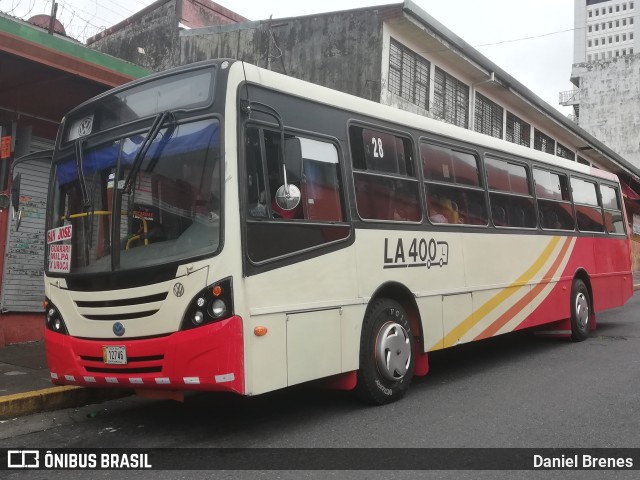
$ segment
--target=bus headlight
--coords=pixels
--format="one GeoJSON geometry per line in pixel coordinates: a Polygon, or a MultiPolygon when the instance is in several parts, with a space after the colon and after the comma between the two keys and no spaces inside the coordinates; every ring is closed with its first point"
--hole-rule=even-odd
{"type": "Polygon", "coordinates": [[[181,326],[181,330],[185,330],[197,327],[228,318],[233,315],[232,281],[230,277],[209,286],[196,294],[192,299],[185,313],[181,326]]]}
{"type": "Polygon", "coordinates": [[[203,312],[199,311],[196,311],[193,316],[192,319],[192,323],[193,321],[194,325],[200,325],[202,324],[204,320],[204,316],[203,312]]]}
{"type": "Polygon", "coordinates": [[[216,319],[222,318],[226,314],[227,308],[223,300],[217,299],[210,304],[209,312],[212,317],[216,319]]]}
{"type": "Polygon", "coordinates": [[[68,332],[66,326],[58,309],[48,299],[45,301],[46,305],[45,312],[46,328],[54,332],[66,335],[68,335],[68,332]]]}

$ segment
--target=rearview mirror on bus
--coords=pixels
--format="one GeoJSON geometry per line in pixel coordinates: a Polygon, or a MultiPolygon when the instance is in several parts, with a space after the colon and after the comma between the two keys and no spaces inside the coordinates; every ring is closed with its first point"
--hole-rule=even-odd
{"type": "Polygon", "coordinates": [[[294,209],[299,205],[301,198],[301,193],[300,188],[296,184],[300,183],[302,175],[302,152],[300,139],[296,137],[286,139],[284,145],[283,172],[284,184],[278,188],[275,199],[277,206],[283,210],[289,211],[294,209]]]}

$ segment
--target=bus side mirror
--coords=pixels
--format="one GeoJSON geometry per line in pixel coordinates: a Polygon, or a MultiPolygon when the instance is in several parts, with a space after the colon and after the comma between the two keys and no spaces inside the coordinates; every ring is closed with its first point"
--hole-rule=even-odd
{"type": "Polygon", "coordinates": [[[288,211],[294,210],[299,205],[301,198],[301,194],[300,190],[295,184],[301,182],[302,172],[302,156],[300,139],[296,137],[285,139],[284,157],[283,161],[284,179],[285,183],[278,188],[275,199],[277,206],[283,210],[288,211]]]}
{"type": "Polygon", "coordinates": [[[21,215],[22,211],[20,208],[20,190],[21,174],[19,173],[12,179],[11,190],[11,201],[13,208],[13,218],[16,223],[16,231],[18,230],[20,225],[21,219],[21,215]]]}

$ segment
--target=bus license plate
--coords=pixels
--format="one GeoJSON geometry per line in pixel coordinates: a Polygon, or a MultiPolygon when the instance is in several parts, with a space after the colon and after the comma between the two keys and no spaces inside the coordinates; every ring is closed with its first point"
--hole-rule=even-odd
{"type": "Polygon", "coordinates": [[[126,346],[103,346],[103,360],[105,364],[126,365],[127,361],[126,346]]]}

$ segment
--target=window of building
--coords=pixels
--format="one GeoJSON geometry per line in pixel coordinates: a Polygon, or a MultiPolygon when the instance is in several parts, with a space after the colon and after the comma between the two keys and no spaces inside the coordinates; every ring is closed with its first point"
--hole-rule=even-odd
{"type": "Polygon", "coordinates": [[[595,46],[598,46],[599,42],[599,40],[597,39],[594,40],[595,46]]]}
{"type": "Polygon", "coordinates": [[[619,35],[616,35],[615,40],[617,42],[619,42],[619,37],[620,39],[619,35]]]}
{"type": "Polygon", "coordinates": [[[479,93],[476,93],[475,100],[474,130],[478,132],[498,138],[503,138],[503,121],[504,109],[496,103],[479,93]]]}
{"type": "Polygon", "coordinates": [[[629,23],[632,24],[634,23],[634,18],[632,17],[629,18],[629,23]]]}
{"type": "Polygon", "coordinates": [[[534,201],[529,186],[529,172],[526,166],[490,157],[485,157],[485,167],[487,178],[487,183],[489,190],[491,215],[494,225],[498,226],[528,228],[535,228],[537,224],[535,214],[534,201]]]}
{"type": "Polygon", "coordinates": [[[622,25],[625,26],[626,26],[627,22],[627,20],[625,19],[622,20],[622,25]]]}
{"type": "Polygon", "coordinates": [[[617,49],[615,52],[615,57],[618,57],[619,56],[619,52],[617,49]]]}
{"type": "Polygon", "coordinates": [[[609,36],[608,39],[608,43],[611,44],[612,42],[612,36],[609,36]]]}
{"type": "Polygon", "coordinates": [[[589,11],[588,13],[588,17],[591,18],[592,16],[592,11],[589,11]]]}
{"type": "Polygon", "coordinates": [[[427,204],[427,210],[431,223],[487,225],[488,220],[485,196],[480,179],[479,160],[475,154],[458,150],[448,147],[425,143],[421,143],[420,150],[425,181],[427,204]]]}
{"type": "Polygon", "coordinates": [[[589,166],[590,164],[590,162],[583,158],[579,156],[577,158],[577,162],[581,164],[589,166]]]}
{"type": "Polygon", "coordinates": [[[609,13],[613,13],[613,9],[610,5],[609,9],[609,13]]]}
{"type": "Polygon", "coordinates": [[[590,62],[591,62],[592,59],[591,55],[587,55],[587,61],[590,62]]]}
{"type": "Polygon", "coordinates": [[[427,110],[429,109],[429,95],[430,63],[422,57],[391,38],[389,66],[389,91],[420,107],[427,110]]]}
{"type": "Polygon", "coordinates": [[[633,48],[630,48],[629,50],[629,54],[632,55],[633,55],[633,48]]]}
{"type": "Polygon", "coordinates": [[[614,22],[610,21],[608,27],[609,25],[609,29],[613,28],[613,23],[614,22]]]}
{"type": "Polygon", "coordinates": [[[626,11],[627,9],[627,4],[625,3],[621,6],[623,7],[623,11],[626,11]]]}
{"type": "MultiPolygon", "coordinates": [[[[575,161],[575,153],[568,148],[558,142],[556,144],[556,155],[560,157],[574,161],[575,161]]],[[[604,54],[602,54],[603,58],[604,60],[604,54]]]]}
{"type": "Polygon", "coordinates": [[[433,112],[435,116],[449,123],[467,128],[469,123],[468,117],[469,107],[469,87],[457,79],[436,66],[435,70],[434,87],[433,112]]]}
{"type": "Polygon", "coordinates": [[[575,206],[578,229],[582,231],[599,232],[604,232],[604,225],[602,211],[599,205],[596,190],[596,183],[572,177],[570,182],[573,194],[573,199],[575,206]]]}
{"type": "Polygon", "coordinates": [[[533,171],[540,223],[542,229],[561,230],[575,230],[575,221],[569,193],[569,184],[566,175],[557,173],[534,167],[533,171]]]}
{"type": "Polygon", "coordinates": [[[620,26],[619,21],[620,20],[616,20],[616,27],[619,27],[620,26]]]}
{"type": "Polygon", "coordinates": [[[595,26],[595,31],[599,31],[599,26],[597,23],[595,26]]]}
{"type": "Polygon", "coordinates": [[[616,12],[619,12],[620,10],[620,6],[618,5],[616,5],[616,12]]]}
{"type": "Polygon", "coordinates": [[[622,39],[624,41],[626,41],[627,38],[625,37],[627,37],[626,34],[623,34],[622,39]]]}
{"type": "Polygon", "coordinates": [[[626,49],[623,49],[622,52],[622,56],[625,56],[626,54],[626,49]]]}
{"type": "Polygon", "coordinates": [[[506,123],[506,132],[505,139],[510,142],[529,147],[531,140],[531,125],[510,112],[507,112],[506,123]]]}
{"type": "Polygon", "coordinates": [[[620,198],[618,189],[610,186],[600,185],[600,189],[604,214],[605,228],[608,233],[617,234],[625,234],[625,228],[620,198]]]}
{"type": "Polygon", "coordinates": [[[412,154],[412,146],[409,138],[382,131],[351,125],[349,132],[354,172],[354,181],[356,197],[356,208],[361,219],[409,222],[419,222],[422,218],[421,204],[419,190],[419,182],[416,177],[412,154]]]}
{"type": "Polygon", "coordinates": [[[588,40],[588,47],[592,47],[592,40],[588,40]]]}
{"type": "Polygon", "coordinates": [[[629,39],[632,40],[633,40],[634,36],[633,38],[633,33],[630,33],[629,35],[629,39]]]}
{"type": "Polygon", "coordinates": [[[555,141],[550,137],[546,135],[538,130],[535,130],[534,137],[534,149],[545,152],[546,153],[555,154],[555,141]]]}

